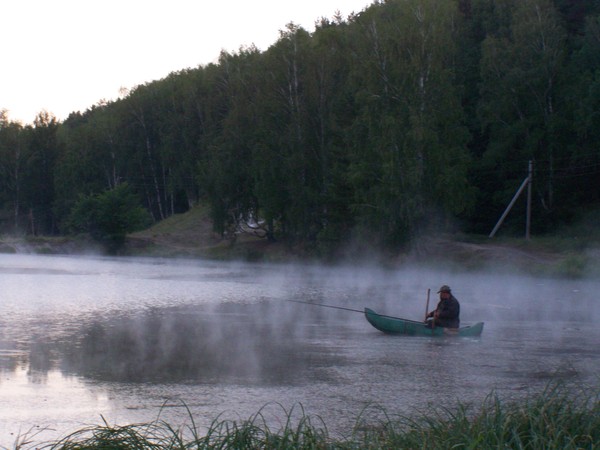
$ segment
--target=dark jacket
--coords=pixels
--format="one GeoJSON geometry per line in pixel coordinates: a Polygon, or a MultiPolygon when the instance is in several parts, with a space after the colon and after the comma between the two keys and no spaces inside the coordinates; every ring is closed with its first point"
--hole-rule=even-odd
{"type": "Polygon", "coordinates": [[[436,310],[438,312],[438,317],[435,322],[435,326],[451,328],[458,328],[460,324],[459,315],[460,317],[460,305],[457,299],[452,294],[449,298],[440,300],[435,311],[433,311],[428,315],[433,317],[436,310]]]}

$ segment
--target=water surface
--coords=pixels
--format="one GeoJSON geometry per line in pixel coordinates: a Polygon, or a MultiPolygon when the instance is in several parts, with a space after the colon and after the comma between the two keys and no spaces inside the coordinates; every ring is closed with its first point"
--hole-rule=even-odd
{"type": "MultiPolygon", "coordinates": [[[[431,269],[329,268],[314,266],[258,265],[155,259],[126,259],[17,255],[0,255],[0,446],[10,447],[20,433],[34,435],[37,442],[58,438],[89,425],[101,424],[104,419],[114,426],[163,419],[175,426],[189,423],[188,410],[199,428],[209,427],[215,418],[245,420],[261,410],[276,428],[290,411],[322,417],[331,433],[347,434],[361,412],[385,409],[389,415],[423,412],[432,404],[455,405],[457,400],[478,405],[493,391],[508,400],[541,390],[553,379],[599,388],[600,357],[596,299],[600,284],[592,280],[563,281],[486,273],[461,273],[431,269]],[[435,338],[387,336],[372,328],[360,313],[292,302],[312,302],[360,310],[367,306],[381,313],[415,319],[424,317],[427,287],[435,292],[441,284],[449,284],[462,305],[461,323],[486,322],[481,338],[435,338]]],[[[430,310],[438,299],[432,293],[430,310]]]]}

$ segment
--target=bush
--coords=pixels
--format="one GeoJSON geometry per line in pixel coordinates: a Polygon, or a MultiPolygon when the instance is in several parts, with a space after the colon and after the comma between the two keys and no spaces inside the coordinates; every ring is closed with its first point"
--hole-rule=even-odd
{"type": "Polygon", "coordinates": [[[126,182],[100,194],[94,194],[80,197],[69,215],[68,224],[70,232],[87,232],[96,240],[104,245],[110,253],[114,253],[123,246],[127,233],[139,230],[147,226],[152,222],[146,210],[141,207],[137,198],[126,182]]]}

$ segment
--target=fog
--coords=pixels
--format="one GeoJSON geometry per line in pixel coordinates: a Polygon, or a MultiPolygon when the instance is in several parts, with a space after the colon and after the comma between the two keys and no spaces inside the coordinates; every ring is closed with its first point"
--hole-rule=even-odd
{"type": "Polygon", "coordinates": [[[10,428],[0,435],[0,445],[9,446],[15,433],[33,428],[43,430],[39,439],[61,436],[91,423],[101,423],[101,416],[120,424],[154,420],[159,415],[178,424],[186,421],[188,407],[201,427],[209,424],[218,416],[246,419],[266,405],[275,405],[273,416],[302,405],[306,413],[320,415],[331,430],[346,433],[366,406],[379,405],[391,414],[411,414],[431,403],[452,406],[458,401],[477,404],[493,391],[507,398],[519,397],[557,380],[598,389],[600,332],[594,327],[599,314],[595,296],[600,284],[596,279],[565,280],[533,277],[491,270],[463,272],[452,268],[401,267],[394,269],[371,266],[328,267],[316,265],[227,263],[189,260],[0,255],[0,285],[3,293],[0,305],[0,421],[10,428]],[[384,335],[370,326],[360,312],[321,307],[317,303],[362,311],[366,306],[380,313],[416,320],[424,319],[428,288],[431,292],[429,310],[438,302],[437,290],[443,284],[450,285],[461,306],[461,323],[486,322],[481,338],[428,338],[384,335]]]}

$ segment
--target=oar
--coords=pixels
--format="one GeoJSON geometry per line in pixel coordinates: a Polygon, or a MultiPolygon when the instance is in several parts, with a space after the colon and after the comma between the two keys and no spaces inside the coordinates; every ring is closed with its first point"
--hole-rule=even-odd
{"type": "MultiPolygon", "coordinates": [[[[430,297],[430,288],[428,288],[427,291],[426,313],[425,316],[425,324],[427,325],[428,312],[430,297]]],[[[432,331],[435,327],[435,315],[432,319],[431,327],[432,331]]]]}

